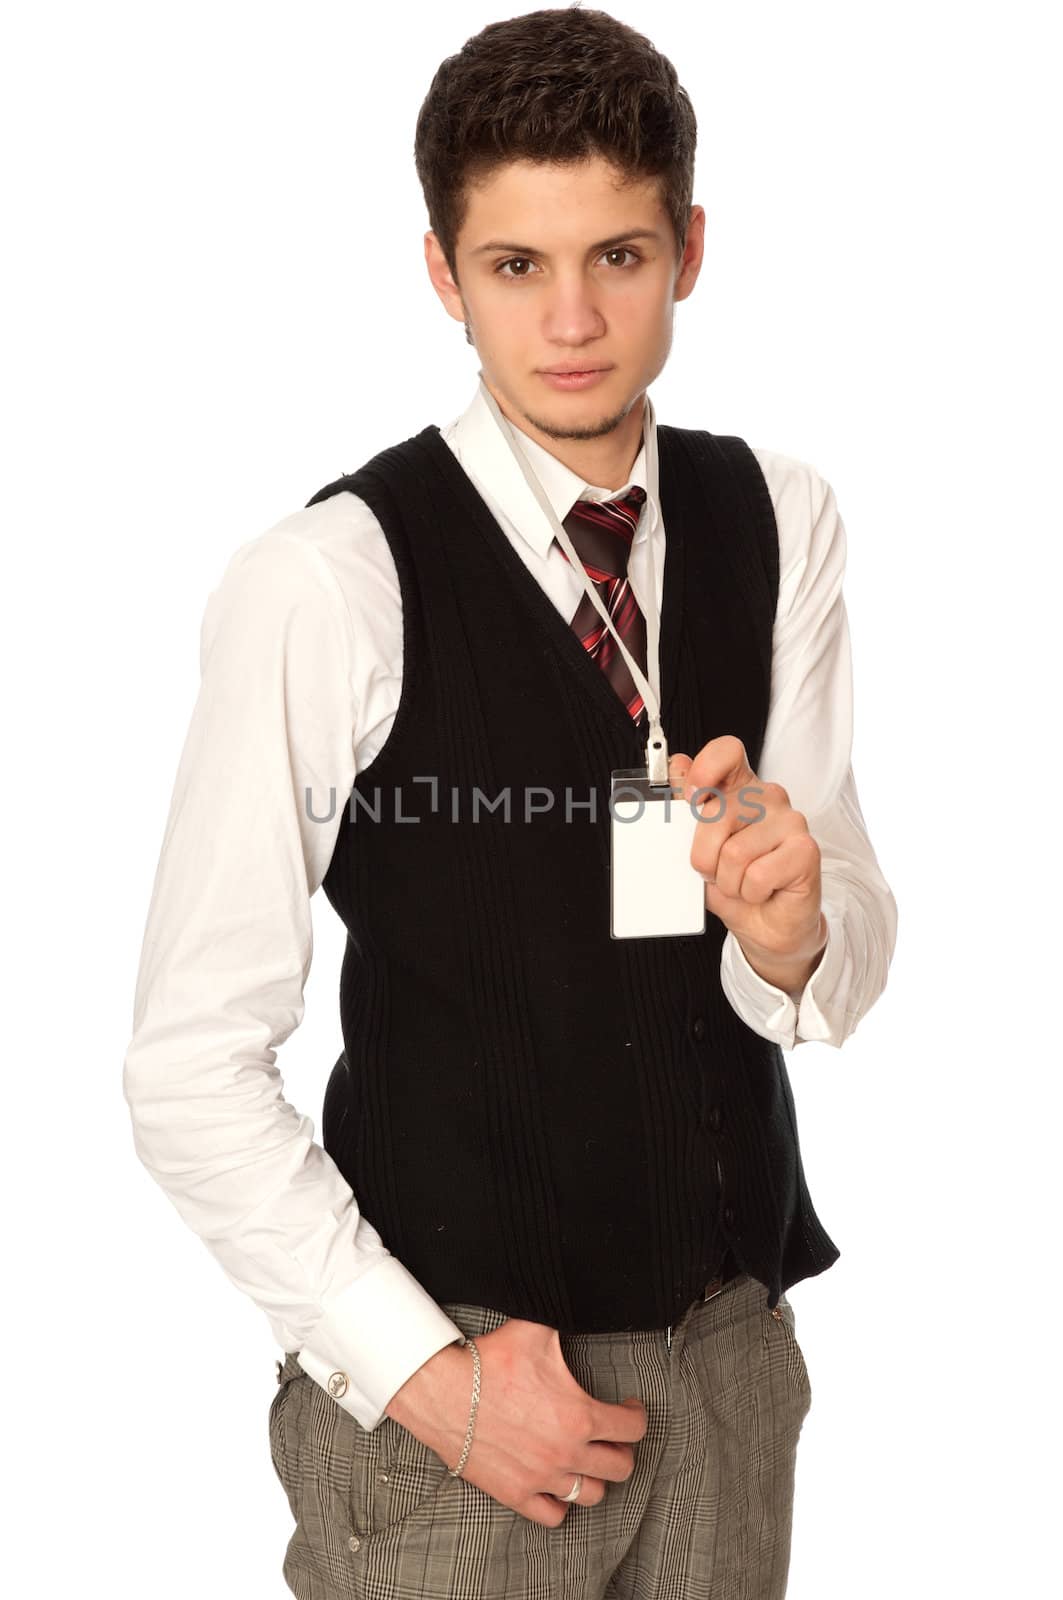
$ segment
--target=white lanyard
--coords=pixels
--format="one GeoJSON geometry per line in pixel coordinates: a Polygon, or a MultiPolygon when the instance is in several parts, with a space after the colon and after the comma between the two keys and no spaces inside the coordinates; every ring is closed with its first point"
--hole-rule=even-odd
{"type": "MultiPolygon", "coordinates": [[[[597,588],[587,573],[567,531],[559,520],[525,453],[514,439],[512,427],[480,375],[480,390],[508,445],[553,529],[555,535],[602,619],[612,634],[646,706],[649,718],[649,733],[647,743],[647,774],[651,786],[668,785],[668,750],[660,719],[659,639],[660,617],[657,603],[652,538],[647,529],[647,540],[650,569],[650,603],[646,612],[648,680],[620,637],[597,588]]],[[[659,474],[655,414],[651,398],[645,393],[643,437],[648,485],[647,494],[653,505],[659,505],[659,474]]]]}

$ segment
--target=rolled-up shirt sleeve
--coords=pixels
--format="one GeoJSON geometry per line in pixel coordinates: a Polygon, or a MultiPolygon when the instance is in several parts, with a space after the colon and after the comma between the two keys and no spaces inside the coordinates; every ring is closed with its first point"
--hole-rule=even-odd
{"type": "Polygon", "coordinates": [[[208,599],[201,628],[200,686],[180,757],[147,915],[123,1078],[138,1157],[232,1281],[265,1312],[280,1349],[298,1352],[302,1368],[323,1385],[338,1371],[349,1380],[338,1400],[366,1429],[378,1425],[389,1400],[415,1370],[462,1333],[384,1244],[338,1168],[314,1136],[314,1122],[285,1098],[276,1052],[302,1020],[313,942],[310,902],[328,867],[355,774],[354,733],[359,710],[349,610],[329,564],[313,542],[277,527],[238,548],[208,599]]]}
{"type": "Polygon", "coordinates": [[[721,983],[733,1008],[756,1032],[788,1049],[814,1039],[840,1048],[885,988],[897,936],[897,906],[873,850],[859,803],[851,760],[854,708],[851,644],[843,591],[847,538],[832,486],[810,466],[779,454],[757,451],[775,508],[780,550],[780,586],[774,633],[771,700],[757,777],[786,787],[792,806],[804,814],[821,853],[822,906],[829,936],[819,962],[802,990],[788,993],[765,981],[750,965],[733,933],[727,932],[721,954],[721,983]]]}

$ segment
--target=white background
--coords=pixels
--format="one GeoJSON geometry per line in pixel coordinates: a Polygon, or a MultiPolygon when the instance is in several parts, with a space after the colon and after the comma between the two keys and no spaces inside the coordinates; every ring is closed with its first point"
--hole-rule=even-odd
{"type": "MultiPolygon", "coordinates": [[[[4,1587],[16,1594],[281,1599],[290,1514],[268,1454],[276,1350],[263,1314],[232,1286],[136,1160],[121,1083],[142,929],[179,751],[197,687],[200,615],[232,551],[382,447],[460,413],[475,389],[476,355],[430,289],[421,254],[426,216],[412,161],[414,120],[437,64],[486,23],[530,7],[186,4],[38,5],[3,26],[3,468],[8,887],[4,1126],[7,1534],[4,1587]]],[[[708,212],[706,261],[653,394],[662,421],[730,433],[810,461],[834,486],[850,540],[847,584],[857,708],[854,766],[867,825],[900,908],[900,940],[887,992],[842,1051],[811,1043],[788,1055],[811,1194],[842,1259],[790,1293],[815,1395],[800,1445],[789,1600],[1043,1593],[1054,1570],[1061,1303],[1058,1282],[1060,892],[1058,823],[1059,253],[1057,85],[1047,6],[638,3],[611,6],[672,59],[700,120],[696,199],[708,212]]],[[[280,1055],[288,1097],[315,1117],[338,1049],[339,921],[319,894],[306,1019],[280,1055]]]]}

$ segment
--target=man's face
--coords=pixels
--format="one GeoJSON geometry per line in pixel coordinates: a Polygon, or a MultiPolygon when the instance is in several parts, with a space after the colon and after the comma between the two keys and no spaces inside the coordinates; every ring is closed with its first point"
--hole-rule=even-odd
{"type": "Polygon", "coordinates": [[[506,414],[516,417],[548,439],[592,439],[617,429],[635,408],[631,421],[641,427],[641,395],[664,367],[672,343],[674,302],[689,295],[701,266],[704,228],[704,209],[693,207],[683,259],[678,260],[674,233],[655,179],[620,182],[620,175],[600,156],[561,166],[521,161],[509,163],[469,192],[467,214],[456,244],[456,284],[433,232],[426,235],[426,257],[433,283],[451,316],[466,323],[486,381],[506,414]],[[560,366],[601,370],[595,379],[569,387],[552,382],[545,370],[560,366]]]}

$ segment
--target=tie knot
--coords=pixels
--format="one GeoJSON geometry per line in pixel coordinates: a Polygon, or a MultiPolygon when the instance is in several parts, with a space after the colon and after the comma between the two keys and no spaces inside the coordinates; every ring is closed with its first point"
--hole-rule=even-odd
{"type": "Polygon", "coordinates": [[[599,501],[578,499],[562,522],[589,575],[598,580],[623,576],[626,572],[632,544],[647,491],[633,484],[626,494],[611,500],[599,501]]]}

